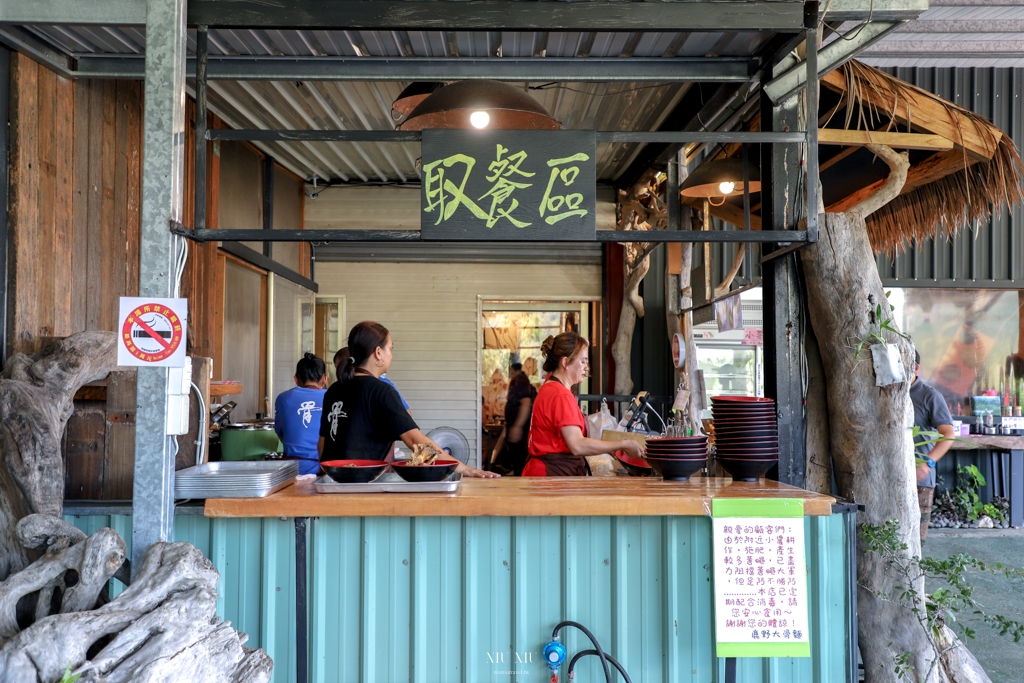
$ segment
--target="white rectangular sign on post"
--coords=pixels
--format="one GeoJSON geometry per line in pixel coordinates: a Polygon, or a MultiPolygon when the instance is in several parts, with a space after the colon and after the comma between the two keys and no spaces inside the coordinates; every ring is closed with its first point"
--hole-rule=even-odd
{"type": "Polygon", "coordinates": [[[118,364],[123,366],[158,367],[184,367],[186,354],[187,314],[187,298],[163,298],[121,297],[118,321],[118,364]]]}
{"type": "Polygon", "coordinates": [[[733,500],[715,499],[713,505],[714,580],[716,627],[716,652],[718,657],[810,657],[803,505],[800,499],[770,500],[743,499],[733,500]]]}

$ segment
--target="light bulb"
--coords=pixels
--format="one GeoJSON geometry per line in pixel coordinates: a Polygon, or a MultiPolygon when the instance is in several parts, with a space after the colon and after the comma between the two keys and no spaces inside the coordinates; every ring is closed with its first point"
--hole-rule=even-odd
{"type": "Polygon", "coordinates": [[[474,111],[470,117],[470,122],[475,128],[480,129],[487,127],[490,118],[488,113],[485,111],[474,111]]]}
{"type": "Polygon", "coordinates": [[[735,187],[735,183],[730,181],[725,181],[720,183],[718,189],[722,195],[729,195],[734,191],[735,187]]]}

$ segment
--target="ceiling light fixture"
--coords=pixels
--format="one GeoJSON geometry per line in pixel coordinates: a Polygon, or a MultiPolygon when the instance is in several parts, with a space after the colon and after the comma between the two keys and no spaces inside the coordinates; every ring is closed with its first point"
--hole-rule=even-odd
{"type": "Polygon", "coordinates": [[[414,131],[428,129],[456,129],[521,130],[561,130],[561,125],[537,101],[521,89],[503,82],[487,80],[472,80],[455,82],[435,90],[418,104],[398,126],[400,130],[414,131]]]}
{"type": "MultiPolygon", "coordinates": [[[[730,196],[742,195],[744,191],[744,167],[743,160],[732,158],[702,162],[686,179],[680,187],[680,191],[683,196],[708,199],[712,205],[719,206],[730,196]],[[718,203],[709,200],[713,198],[722,198],[718,203]]],[[[748,163],[746,172],[747,178],[747,189],[751,194],[762,190],[758,167],[748,163]]]]}
{"type": "Polygon", "coordinates": [[[482,129],[487,127],[490,121],[490,115],[485,111],[475,111],[470,116],[470,122],[473,127],[478,129],[482,129]]]}

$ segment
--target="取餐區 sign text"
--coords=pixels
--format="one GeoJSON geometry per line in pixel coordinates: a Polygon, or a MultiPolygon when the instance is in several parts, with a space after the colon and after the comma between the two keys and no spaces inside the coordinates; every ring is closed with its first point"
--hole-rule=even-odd
{"type": "Polygon", "coordinates": [[[444,240],[592,240],[596,237],[596,144],[594,131],[497,131],[425,130],[422,139],[421,229],[423,239],[444,240]]]}

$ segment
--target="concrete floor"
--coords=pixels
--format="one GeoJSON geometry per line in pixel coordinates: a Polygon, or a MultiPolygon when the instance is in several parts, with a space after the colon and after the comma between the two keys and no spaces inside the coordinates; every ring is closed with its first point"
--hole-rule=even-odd
{"type": "MultiPolygon", "coordinates": [[[[1024,566],[1024,528],[1000,530],[931,529],[924,550],[925,556],[941,560],[961,551],[985,563],[999,562],[1019,568],[1024,566]]],[[[966,640],[966,645],[979,661],[994,683],[1020,683],[1024,678],[1024,640],[1015,644],[1011,637],[1001,636],[978,618],[971,615],[960,615],[960,621],[976,631],[975,640],[966,640]]],[[[969,579],[976,588],[974,597],[990,613],[999,614],[1024,623],[1024,579],[1009,580],[1004,576],[985,575],[972,571],[969,579]]],[[[926,586],[930,593],[936,586],[926,586]]]]}

